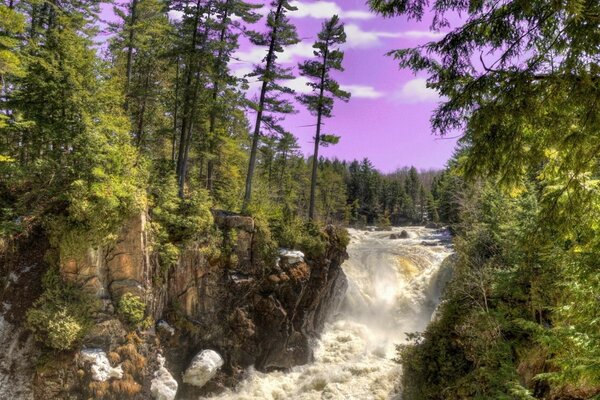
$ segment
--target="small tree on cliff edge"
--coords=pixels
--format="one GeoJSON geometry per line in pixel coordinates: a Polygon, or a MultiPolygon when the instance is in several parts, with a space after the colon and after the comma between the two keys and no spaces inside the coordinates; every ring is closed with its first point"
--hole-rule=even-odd
{"type": "Polygon", "coordinates": [[[317,179],[318,153],[320,145],[336,144],[339,140],[338,136],[321,133],[322,118],[327,118],[331,117],[335,97],[347,102],[350,97],[350,93],[341,90],[339,84],[329,76],[331,70],[343,71],[342,63],[344,54],[338,47],[346,41],[344,27],[336,14],[331,19],[323,23],[322,30],[318,35],[318,39],[313,46],[316,59],[306,61],[299,64],[300,74],[312,80],[306,84],[312,88],[312,93],[300,95],[297,99],[307,107],[310,112],[317,117],[314,151],[313,157],[309,209],[309,219],[314,220],[315,196],[317,179]]]}

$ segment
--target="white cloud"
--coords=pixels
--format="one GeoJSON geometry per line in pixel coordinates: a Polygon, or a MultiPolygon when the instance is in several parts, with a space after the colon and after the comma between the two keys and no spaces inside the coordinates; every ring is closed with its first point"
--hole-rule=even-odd
{"type": "Polygon", "coordinates": [[[426,79],[422,78],[415,78],[407,82],[396,92],[394,97],[404,103],[409,103],[438,102],[442,99],[436,91],[426,86],[426,79]]]}
{"type": "Polygon", "coordinates": [[[356,24],[345,24],[345,31],[347,35],[347,40],[346,47],[353,48],[360,48],[375,47],[381,44],[381,39],[399,38],[410,39],[439,39],[446,34],[442,32],[422,31],[410,30],[412,31],[394,32],[389,32],[367,31],[364,30],[356,24]]]}
{"type": "Polygon", "coordinates": [[[414,30],[406,31],[397,33],[395,37],[411,39],[440,39],[444,37],[447,33],[446,32],[424,31],[414,30]]]}
{"type": "Polygon", "coordinates": [[[353,98],[371,99],[375,99],[384,96],[384,93],[377,90],[373,86],[354,84],[350,84],[346,85],[340,85],[341,89],[350,92],[353,98]]]}
{"type": "Polygon", "coordinates": [[[306,85],[311,81],[309,79],[303,76],[299,76],[294,79],[283,82],[285,86],[290,88],[294,90],[295,92],[299,94],[303,94],[312,92],[312,88],[306,85]]]}
{"type": "MultiPolygon", "coordinates": [[[[285,47],[284,52],[280,53],[277,53],[277,62],[283,64],[296,62],[298,59],[309,58],[313,56],[313,50],[312,43],[306,42],[302,42],[285,47]]],[[[247,51],[237,51],[233,56],[233,63],[257,64],[261,64],[268,50],[264,47],[254,47],[247,51]]]]}
{"type": "Polygon", "coordinates": [[[232,73],[235,77],[239,78],[243,78],[247,75],[251,73],[253,70],[253,68],[249,66],[241,66],[236,68],[232,68],[232,73]]]}
{"type": "Polygon", "coordinates": [[[343,19],[360,19],[362,20],[374,18],[374,14],[367,11],[359,10],[353,10],[345,11],[338,5],[334,2],[321,0],[309,3],[302,2],[294,0],[290,2],[291,5],[297,8],[297,10],[289,13],[291,17],[300,18],[311,18],[322,19],[329,18],[334,15],[338,15],[343,19]]]}
{"type": "Polygon", "coordinates": [[[178,10],[172,10],[168,11],[168,13],[169,18],[173,21],[179,21],[181,20],[183,16],[183,12],[178,10]]]}

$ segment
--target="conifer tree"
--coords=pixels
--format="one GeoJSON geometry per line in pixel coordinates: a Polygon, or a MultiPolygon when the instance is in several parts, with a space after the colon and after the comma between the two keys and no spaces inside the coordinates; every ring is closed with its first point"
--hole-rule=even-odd
{"type": "MultiPolygon", "coordinates": [[[[208,114],[208,130],[206,140],[207,163],[206,182],[206,189],[212,190],[214,177],[215,159],[220,140],[217,130],[219,115],[225,120],[223,113],[230,115],[232,103],[224,100],[231,100],[231,96],[219,95],[238,82],[230,73],[228,66],[232,54],[238,47],[238,38],[241,32],[245,31],[245,24],[251,24],[257,22],[260,18],[260,14],[255,11],[262,6],[249,3],[242,0],[224,0],[216,5],[217,20],[215,26],[216,36],[212,43],[213,59],[212,64],[209,68],[209,73],[211,84],[210,104],[208,114]]],[[[233,107],[239,104],[234,101],[233,107]]]]}
{"type": "Polygon", "coordinates": [[[317,182],[317,173],[318,153],[320,145],[334,144],[339,141],[339,137],[332,135],[325,135],[321,134],[322,119],[331,117],[335,98],[348,101],[351,93],[341,90],[339,85],[330,75],[332,70],[343,71],[342,63],[343,53],[339,48],[346,40],[344,27],[336,14],[330,19],[323,23],[322,29],[318,35],[318,39],[313,46],[316,59],[303,62],[299,66],[300,74],[312,80],[308,84],[312,89],[314,93],[299,95],[299,101],[307,107],[311,113],[317,116],[314,150],[313,154],[309,210],[308,215],[310,220],[314,220],[316,186],[317,182]]]}
{"type": "Polygon", "coordinates": [[[271,3],[272,8],[267,18],[268,33],[249,32],[251,42],[258,46],[269,46],[262,65],[256,65],[254,72],[249,76],[257,76],[262,83],[258,101],[254,107],[257,114],[253,134],[244,195],[243,209],[247,209],[252,197],[252,184],[261,132],[262,124],[266,125],[267,129],[278,134],[283,134],[284,130],[278,123],[278,114],[288,114],[294,111],[292,103],[281,95],[293,94],[293,90],[279,83],[279,81],[293,78],[290,68],[283,68],[277,64],[277,54],[284,51],[285,46],[295,44],[299,41],[295,27],[290,22],[285,13],[295,10],[288,0],[276,0],[271,3]]]}
{"type": "Polygon", "coordinates": [[[188,165],[189,152],[191,147],[194,130],[199,124],[198,115],[201,90],[206,83],[206,76],[202,72],[207,61],[207,49],[206,45],[210,30],[213,24],[215,0],[204,1],[198,0],[191,2],[177,0],[172,2],[171,9],[182,12],[182,19],[177,25],[180,39],[176,46],[176,52],[180,55],[177,59],[181,61],[182,65],[180,77],[181,81],[180,86],[182,90],[181,105],[181,116],[179,124],[179,134],[176,168],[179,196],[183,198],[188,165]]]}
{"type": "Polygon", "coordinates": [[[129,6],[129,15],[123,12],[115,6],[115,13],[122,18],[123,23],[113,23],[111,27],[117,34],[112,41],[111,50],[114,57],[115,67],[122,72],[125,77],[125,108],[131,116],[134,140],[139,147],[146,142],[160,141],[158,134],[166,129],[164,101],[168,87],[168,71],[171,66],[167,57],[173,40],[173,31],[168,19],[166,6],[161,0],[134,0],[129,6]]]}

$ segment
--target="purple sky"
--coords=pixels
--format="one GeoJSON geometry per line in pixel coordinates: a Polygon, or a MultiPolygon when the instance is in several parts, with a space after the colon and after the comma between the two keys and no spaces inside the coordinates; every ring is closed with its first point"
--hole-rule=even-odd
{"type": "MultiPolygon", "coordinates": [[[[411,71],[399,69],[396,61],[384,54],[390,50],[418,45],[439,38],[442,34],[429,31],[429,21],[426,17],[423,22],[409,21],[405,18],[385,19],[368,11],[365,0],[295,0],[291,2],[299,9],[288,14],[296,26],[302,42],[289,48],[279,58],[279,62],[287,66],[296,66],[298,62],[312,56],[312,45],[324,19],[337,13],[345,24],[347,39],[344,64],[345,71],[336,75],[342,87],[352,93],[352,97],[348,103],[336,102],[333,118],[325,120],[324,132],[341,136],[340,144],[319,150],[321,155],[350,160],[368,157],[380,171],[390,172],[400,167],[413,165],[421,169],[442,168],[453,152],[456,140],[439,138],[431,133],[429,118],[439,99],[435,92],[425,87],[425,76],[415,76],[411,71]]],[[[287,117],[284,126],[297,137],[304,154],[312,154],[314,130],[315,119],[302,106],[297,105],[298,113],[287,117]]],[[[251,47],[244,41],[235,56],[237,61],[232,62],[231,67],[236,75],[242,76],[251,71],[253,63],[259,63],[265,55],[266,48],[251,47]]],[[[286,84],[299,92],[308,89],[302,77],[286,84]]],[[[257,91],[259,83],[254,81],[251,85],[249,96],[257,91]]],[[[103,17],[111,19],[109,7],[104,7],[103,17]]],[[[265,5],[265,14],[268,10],[269,0],[254,0],[265,5]]],[[[254,125],[254,115],[249,115],[250,121],[254,125]]],[[[264,24],[264,19],[257,24],[264,24]]]]}
{"type": "MultiPolygon", "coordinates": [[[[344,72],[337,74],[338,82],[353,94],[349,103],[336,102],[333,117],[325,121],[324,132],[341,135],[340,144],[319,150],[322,155],[347,159],[368,157],[379,170],[392,171],[399,167],[413,165],[419,168],[442,168],[453,152],[456,140],[438,138],[431,133],[429,118],[439,99],[435,92],[425,87],[425,76],[415,76],[411,71],[399,69],[397,62],[384,55],[388,50],[409,47],[439,38],[442,34],[428,31],[429,21],[409,21],[405,18],[384,19],[369,12],[364,0],[337,0],[315,1],[302,0],[292,2],[299,10],[288,13],[297,28],[302,42],[291,49],[279,60],[291,66],[312,55],[311,47],[324,19],[336,13],[346,25],[347,41],[345,48],[344,72]]],[[[285,127],[296,135],[304,153],[309,155],[313,150],[314,127],[304,127],[315,124],[315,118],[298,105],[299,113],[286,118],[285,127]]],[[[257,62],[264,56],[265,49],[250,49],[244,44],[236,56],[242,61],[232,65],[239,76],[249,71],[252,61],[257,62]]],[[[302,77],[289,85],[298,91],[308,90],[302,77]]]]}

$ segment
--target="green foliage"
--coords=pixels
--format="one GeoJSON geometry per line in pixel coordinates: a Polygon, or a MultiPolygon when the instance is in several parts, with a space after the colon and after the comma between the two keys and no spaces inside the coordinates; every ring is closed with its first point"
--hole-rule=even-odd
{"type": "MultiPolygon", "coordinates": [[[[446,0],[437,0],[430,3],[433,29],[449,28],[449,13],[464,13],[464,25],[451,30],[439,40],[415,48],[398,50],[390,53],[405,67],[429,73],[428,85],[447,98],[434,112],[431,123],[441,135],[462,129],[461,149],[436,191],[440,195],[442,216],[452,220],[457,233],[458,273],[448,295],[450,302],[470,298],[463,312],[471,317],[469,331],[457,332],[458,325],[453,322],[446,329],[457,334],[462,350],[477,348],[475,360],[500,378],[480,382],[476,378],[477,369],[472,368],[440,385],[466,387],[477,383],[492,398],[592,398],[600,394],[600,330],[597,325],[600,311],[597,263],[600,231],[600,159],[598,150],[600,121],[596,100],[600,95],[597,58],[600,40],[596,23],[600,5],[597,1],[572,1],[549,3],[545,1],[457,2],[450,6],[446,0]],[[490,334],[484,323],[487,319],[499,328],[501,335],[490,348],[478,346],[490,334]],[[523,387],[513,379],[516,370],[523,387]],[[530,364],[537,357],[542,361],[530,364]]],[[[427,14],[426,3],[415,0],[370,1],[376,11],[388,16],[403,14],[418,20],[427,14]]],[[[428,377],[437,373],[436,369],[420,372],[428,377]]]]}
{"type": "Polygon", "coordinates": [[[140,325],[144,321],[145,317],[146,304],[144,302],[139,296],[134,295],[130,293],[125,293],[119,300],[117,310],[120,315],[129,323],[133,325],[140,325]]]}
{"type": "Polygon", "coordinates": [[[94,298],[72,285],[63,281],[55,269],[50,269],[43,278],[44,292],[27,312],[26,325],[33,333],[36,340],[51,349],[62,351],[74,348],[77,342],[84,337],[92,323],[92,313],[97,306],[94,298]]]}

